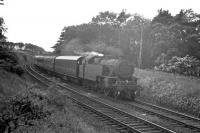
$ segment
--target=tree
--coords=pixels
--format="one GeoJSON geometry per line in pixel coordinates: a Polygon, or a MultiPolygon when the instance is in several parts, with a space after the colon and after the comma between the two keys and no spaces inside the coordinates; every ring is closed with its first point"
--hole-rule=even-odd
{"type": "Polygon", "coordinates": [[[97,14],[97,16],[92,18],[92,23],[98,24],[101,25],[105,24],[116,25],[117,23],[117,14],[112,12],[106,11],[104,12],[100,12],[98,16],[97,14]]]}
{"type": "MultiPolygon", "coordinates": [[[[107,25],[108,29],[105,30],[112,29],[113,34],[108,35],[109,38],[107,39],[112,39],[112,41],[115,42],[115,47],[120,47],[124,52],[125,54],[126,52],[131,53],[127,50],[129,50],[129,47],[126,45],[129,45],[129,38],[126,33],[126,32],[123,31],[123,25],[125,25],[129,17],[131,17],[131,15],[127,13],[126,14],[126,10],[122,10],[119,14],[114,13],[109,11],[101,12],[97,16],[92,18],[92,22],[90,23],[94,23],[99,25],[103,27],[103,26],[107,25]],[[118,41],[119,42],[113,41],[113,39],[117,39],[118,41]],[[115,38],[114,36],[110,37],[110,35],[115,35],[115,38]],[[108,26],[110,25],[111,27],[108,26]]],[[[108,42],[105,42],[103,39],[104,43],[106,43],[108,42]]],[[[106,32],[102,32],[100,33],[104,33],[106,32]]],[[[100,35],[103,36],[103,34],[100,35]]],[[[101,28],[100,30],[102,31],[101,28]]]]}
{"type": "Polygon", "coordinates": [[[118,15],[117,18],[117,25],[120,26],[121,26],[126,23],[127,19],[132,16],[131,15],[131,14],[125,12],[127,11],[123,9],[118,15]]]}
{"type": "Polygon", "coordinates": [[[174,17],[175,21],[176,22],[180,24],[186,25],[195,26],[199,25],[200,19],[200,15],[196,13],[193,13],[195,12],[191,9],[183,10],[183,9],[174,17]]]}
{"type": "Polygon", "coordinates": [[[68,45],[68,43],[75,39],[78,39],[82,45],[85,45],[93,41],[98,39],[99,33],[99,26],[94,24],[90,24],[92,23],[88,24],[82,24],[77,26],[73,26],[65,27],[64,28],[62,31],[60,36],[57,42],[52,48],[54,48],[54,53],[58,54],[63,53],[62,50],[62,49],[64,45],[68,45]]]}
{"type": "Polygon", "coordinates": [[[199,14],[194,13],[191,9],[185,10],[181,10],[177,15],[173,16],[167,11],[165,11],[161,9],[162,10],[159,10],[158,14],[153,20],[151,24],[151,32],[150,32],[153,44],[153,55],[152,60],[154,60],[158,57],[161,56],[162,53],[166,54],[166,59],[170,59],[174,56],[180,56],[182,57],[188,54],[192,56],[196,57],[200,59],[199,52],[200,48],[199,41],[198,41],[200,37],[199,32],[200,34],[200,27],[199,29],[200,23],[200,19],[199,14]]]}
{"type": "Polygon", "coordinates": [[[46,53],[44,49],[36,45],[30,43],[26,43],[25,45],[25,49],[24,50],[31,52],[33,54],[45,54],[46,53]]]}
{"type": "Polygon", "coordinates": [[[97,14],[97,16],[92,18],[92,22],[91,23],[99,24],[100,25],[109,24],[113,26],[119,27],[123,25],[121,24],[124,24],[131,15],[125,12],[127,11],[123,9],[119,14],[107,11],[103,12],[100,12],[98,16],[97,14]]]}
{"type": "Polygon", "coordinates": [[[7,28],[5,28],[5,25],[4,20],[1,16],[0,19],[0,42],[2,42],[6,41],[6,36],[5,38],[4,34],[7,30],[7,28]]]}
{"type": "MultiPolygon", "coordinates": [[[[131,61],[135,61],[137,64],[140,48],[140,43],[142,39],[143,50],[142,48],[142,67],[153,67],[155,64],[155,60],[159,59],[162,55],[166,55],[164,60],[168,60],[175,56],[180,56],[182,57],[188,54],[197,58],[200,59],[200,44],[200,15],[196,13],[190,9],[186,10],[181,10],[178,14],[174,16],[167,10],[160,9],[155,17],[151,20],[145,18],[137,14],[131,15],[127,13],[124,9],[119,13],[109,12],[111,11],[100,12],[97,16],[93,17],[90,23],[73,26],[64,27],[59,38],[57,42],[53,47],[55,53],[60,54],[60,53],[65,54],[63,50],[67,48],[73,51],[81,50],[85,51],[92,50],[106,51],[107,48],[111,49],[115,49],[115,51],[123,51],[124,55],[131,61]]],[[[112,53],[118,53],[116,52],[109,52],[112,53]]]]}
{"type": "MultiPolygon", "coordinates": [[[[127,33],[128,33],[129,38],[129,42],[127,45],[130,51],[129,58],[137,64],[139,63],[138,61],[140,49],[141,38],[142,38],[142,42],[143,48],[141,52],[142,52],[142,62],[143,66],[147,66],[149,65],[151,60],[149,59],[151,54],[151,42],[150,33],[149,35],[151,21],[149,19],[145,18],[138,14],[133,14],[130,19],[125,23],[127,24],[123,26],[123,30],[127,33]]],[[[123,41],[122,43],[124,44],[123,41]]]]}
{"type": "Polygon", "coordinates": [[[153,18],[152,23],[160,23],[166,25],[172,24],[174,20],[172,15],[171,14],[168,10],[159,9],[158,11],[158,15],[153,18]]]}

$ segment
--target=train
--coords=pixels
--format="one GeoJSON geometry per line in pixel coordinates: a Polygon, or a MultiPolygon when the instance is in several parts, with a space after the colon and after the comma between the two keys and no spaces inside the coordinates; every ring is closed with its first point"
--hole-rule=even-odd
{"type": "Polygon", "coordinates": [[[122,58],[115,58],[111,56],[97,55],[91,55],[81,56],[77,55],[73,56],[45,56],[39,55],[34,57],[34,65],[46,71],[67,81],[74,82],[85,87],[104,94],[104,95],[122,99],[134,100],[139,93],[139,90],[137,86],[137,78],[133,76],[134,70],[134,65],[122,58]]]}

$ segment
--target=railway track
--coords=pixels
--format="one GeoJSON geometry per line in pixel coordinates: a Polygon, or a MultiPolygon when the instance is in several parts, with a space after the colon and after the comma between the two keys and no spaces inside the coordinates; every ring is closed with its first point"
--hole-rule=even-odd
{"type": "Polygon", "coordinates": [[[128,103],[135,108],[148,114],[157,116],[169,121],[171,121],[171,123],[174,127],[178,127],[187,128],[191,130],[194,132],[199,133],[200,131],[200,119],[181,113],[168,109],[158,106],[144,102],[138,101],[133,102],[135,103],[128,103]]]}
{"type": "Polygon", "coordinates": [[[139,101],[137,101],[133,103],[128,103],[132,106],[134,106],[134,108],[143,112],[147,113],[147,114],[156,116],[168,121],[170,121],[170,125],[172,125],[174,127],[180,128],[184,128],[188,129],[193,133],[199,133],[200,131],[200,119],[194,117],[181,113],[177,112],[161,107],[151,104],[139,101]]]}
{"type": "MultiPolygon", "coordinates": [[[[107,124],[110,125],[115,128],[118,132],[131,133],[175,133],[175,132],[166,128],[153,123],[133,115],[129,113],[112,106],[112,105],[104,103],[94,98],[89,97],[85,94],[78,92],[66,85],[60,84],[58,85],[63,89],[59,89],[60,92],[65,95],[69,97],[79,105],[86,110],[91,113],[97,118],[103,121],[107,124]]],[[[25,68],[29,74],[47,86],[52,83],[52,81],[43,75],[35,71],[30,67],[25,68]]]]}

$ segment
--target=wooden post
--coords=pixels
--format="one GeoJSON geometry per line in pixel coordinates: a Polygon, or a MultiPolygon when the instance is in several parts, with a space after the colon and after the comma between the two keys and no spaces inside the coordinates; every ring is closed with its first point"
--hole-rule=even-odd
{"type": "Polygon", "coordinates": [[[141,24],[141,34],[140,41],[140,45],[139,58],[138,64],[139,68],[141,68],[142,60],[142,52],[143,38],[143,28],[141,24]]]}

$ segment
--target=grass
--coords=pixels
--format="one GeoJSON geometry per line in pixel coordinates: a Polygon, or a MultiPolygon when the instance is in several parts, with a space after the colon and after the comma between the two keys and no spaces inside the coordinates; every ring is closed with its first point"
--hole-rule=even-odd
{"type": "Polygon", "coordinates": [[[21,78],[15,74],[13,74],[2,69],[0,69],[0,95],[3,96],[10,96],[14,95],[25,88],[26,88],[26,82],[23,81],[25,80],[21,78]]]}
{"type": "Polygon", "coordinates": [[[194,115],[198,117],[200,117],[200,79],[193,77],[188,77],[175,74],[166,73],[162,72],[147,70],[136,69],[135,76],[139,78],[138,83],[143,89],[141,93],[140,99],[157,104],[170,108],[183,112],[194,115]]]}
{"type": "Polygon", "coordinates": [[[52,120],[53,122],[57,121],[56,124],[57,125],[62,125],[61,128],[59,126],[59,132],[70,132],[75,133],[73,132],[80,133],[110,133],[115,132],[114,130],[105,125],[101,122],[93,117],[89,114],[83,110],[75,103],[73,103],[73,101],[57,91],[55,88],[55,85],[52,85],[52,86],[48,88],[49,96],[51,105],[52,105],[61,111],[55,111],[60,114],[62,115],[54,115],[52,116],[52,120]],[[56,118],[59,117],[61,118],[56,118]]]}
{"type": "MultiPolygon", "coordinates": [[[[47,110],[51,112],[51,116],[49,118],[47,123],[47,121],[41,124],[36,124],[34,128],[34,131],[32,128],[34,127],[29,127],[23,130],[23,132],[29,131],[27,132],[33,133],[29,130],[39,133],[47,132],[50,133],[114,133],[113,129],[111,129],[99,121],[94,118],[89,114],[80,108],[68,98],[62,94],[60,93],[55,89],[56,85],[53,85],[46,90],[37,89],[37,88],[32,90],[33,93],[39,97],[43,97],[43,99],[47,99],[47,110]]],[[[20,131],[21,133],[22,129],[18,129],[19,133],[20,131]]]]}
{"type": "MultiPolygon", "coordinates": [[[[42,110],[50,112],[50,115],[44,120],[29,120],[33,124],[29,126],[23,122],[25,121],[20,121],[21,117],[17,123],[22,126],[19,126],[11,132],[20,133],[24,133],[22,132],[31,133],[42,133],[46,132],[51,133],[89,133],[112,133],[117,132],[104,124],[100,121],[93,117],[88,113],[81,109],[79,106],[62,94],[55,89],[58,86],[54,85],[48,88],[45,88],[38,85],[27,85],[27,83],[32,84],[32,82],[27,82],[16,75],[5,71],[0,69],[0,93],[1,97],[6,97],[6,99],[16,99],[13,97],[23,98],[24,95],[28,95],[30,103],[34,103],[31,105],[39,105],[42,109],[42,110]]],[[[4,107],[3,108],[5,102],[2,102],[3,98],[1,98],[0,107],[0,117],[1,115],[1,111],[4,107]]],[[[7,123],[7,127],[12,128],[13,123],[11,119],[11,122],[7,123]]],[[[16,115],[12,110],[11,113],[16,115]]],[[[5,105],[10,105],[9,103],[5,105]]]]}

